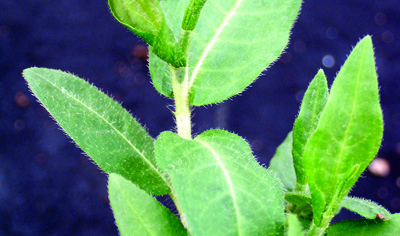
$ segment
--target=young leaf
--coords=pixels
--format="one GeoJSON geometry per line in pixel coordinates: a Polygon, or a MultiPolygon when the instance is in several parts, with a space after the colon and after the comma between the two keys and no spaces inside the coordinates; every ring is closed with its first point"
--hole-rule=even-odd
{"type": "Polygon", "coordinates": [[[342,235],[351,236],[391,236],[400,235],[400,214],[393,214],[391,220],[371,220],[367,219],[357,220],[342,221],[334,224],[329,227],[327,231],[327,236],[344,236],[342,235]]]}
{"type": "Polygon", "coordinates": [[[327,82],[323,70],[319,70],[319,71],[308,87],[303,98],[299,114],[294,124],[293,133],[293,160],[297,183],[297,191],[304,191],[307,185],[307,182],[303,164],[303,154],[304,148],[309,138],[314,131],[318,124],[319,119],[328,98],[329,94],[327,82]]]}
{"type": "Polygon", "coordinates": [[[383,216],[386,220],[390,220],[392,215],[391,216],[390,212],[383,207],[376,203],[369,200],[359,198],[351,197],[346,197],[341,202],[342,206],[346,208],[351,211],[355,212],[368,219],[375,219],[378,215],[383,216]]]}
{"type": "Polygon", "coordinates": [[[184,17],[182,23],[182,28],[183,30],[192,31],[194,30],[197,23],[198,19],[200,15],[201,10],[207,0],[190,0],[190,2],[187,8],[186,9],[184,17]]]}
{"type": "Polygon", "coordinates": [[[303,230],[299,220],[295,214],[289,214],[288,217],[287,221],[288,223],[288,229],[287,236],[304,236],[303,230]]]}
{"type": "Polygon", "coordinates": [[[311,223],[313,210],[312,209],[312,200],[310,195],[303,192],[290,192],[285,194],[285,200],[291,204],[288,204],[288,210],[293,213],[294,213],[303,219],[307,220],[310,224],[311,223]]]}
{"type": "Polygon", "coordinates": [[[142,190],[136,185],[117,174],[109,174],[108,188],[109,192],[109,198],[110,202],[118,228],[120,232],[121,236],[130,236],[134,235],[143,236],[147,235],[156,236],[162,236],[189,235],[177,217],[155,199],[142,190]]]}
{"type": "Polygon", "coordinates": [[[156,141],[156,157],[160,167],[170,176],[173,186],[173,193],[176,197],[183,213],[183,218],[187,224],[190,232],[195,235],[282,235],[284,223],[283,189],[278,179],[270,172],[257,163],[248,144],[241,137],[223,130],[209,130],[199,135],[193,140],[184,139],[171,132],[163,132],[156,141]]]}
{"type": "Polygon", "coordinates": [[[284,186],[288,190],[294,190],[296,182],[296,178],[293,165],[292,150],[292,132],[290,132],[282,143],[278,147],[273,157],[270,162],[269,168],[277,173],[280,179],[284,186]]]}
{"type": "Polygon", "coordinates": [[[154,155],[154,141],[139,123],[124,109],[119,104],[87,82],[73,75],[61,71],[42,68],[29,68],[22,72],[32,91],[63,129],[76,143],[84,152],[96,162],[98,166],[108,173],[117,173],[132,181],[151,194],[165,194],[169,192],[169,188],[163,176],[157,168],[154,155]]]}
{"type": "Polygon", "coordinates": [[[314,223],[317,227],[321,224],[321,220],[324,214],[323,225],[327,225],[337,209],[342,199],[346,196],[361,174],[375,156],[379,148],[383,132],[383,126],[382,113],[379,102],[377,75],[375,69],[374,56],[371,37],[367,36],[355,47],[337,76],[332,86],[330,95],[316,129],[309,139],[304,151],[303,159],[313,201],[314,223]]]}
{"type": "Polygon", "coordinates": [[[112,13],[117,20],[141,38],[151,46],[151,50],[160,58],[173,66],[178,68],[186,66],[186,60],[182,51],[165,19],[163,12],[159,4],[159,0],[109,0],[109,5],[112,13]]]}
{"type": "MultiPolygon", "coordinates": [[[[281,54],[288,42],[290,31],[300,9],[301,0],[285,1],[272,0],[268,1],[264,0],[259,1],[245,0],[208,0],[203,7],[196,27],[193,32],[193,38],[189,55],[189,80],[191,87],[191,104],[198,106],[220,102],[243,91],[249,84],[253,82],[262,71],[281,54]],[[209,91],[219,91],[214,93],[209,91]]],[[[190,0],[180,1],[163,1],[162,6],[175,34],[179,35],[181,29],[173,25],[179,26],[190,0]]]]}

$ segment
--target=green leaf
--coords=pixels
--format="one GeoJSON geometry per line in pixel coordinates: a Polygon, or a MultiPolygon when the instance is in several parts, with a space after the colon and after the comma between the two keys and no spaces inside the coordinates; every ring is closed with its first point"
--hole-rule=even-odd
{"type": "Polygon", "coordinates": [[[161,172],[157,169],[154,154],[154,141],[139,123],[119,104],[85,81],[73,75],[61,71],[42,68],[29,68],[22,72],[32,91],[63,129],[89,157],[93,159],[101,169],[108,173],[117,173],[132,181],[151,194],[165,194],[169,192],[169,188],[161,172]]]}
{"type": "Polygon", "coordinates": [[[292,132],[289,132],[287,136],[283,142],[279,145],[273,157],[270,162],[269,168],[277,173],[286,190],[294,190],[296,181],[295,170],[294,172],[292,153],[292,132]]]}
{"type": "Polygon", "coordinates": [[[184,17],[182,23],[182,29],[185,30],[192,31],[194,30],[197,23],[198,19],[200,15],[201,10],[207,0],[190,0],[190,2],[187,8],[186,9],[184,17]]]}
{"type": "MultiPolygon", "coordinates": [[[[382,113],[379,102],[377,75],[375,69],[374,56],[371,37],[367,36],[359,42],[352,52],[337,76],[332,86],[330,95],[316,129],[309,139],[306,145],[303,156],[304,164],[313,200],[314,224],[318,227],[324,214],[324,221],[329,221],[334,215],[342,199],[346,196],[361,174],[372,160],[378,151],[382,139],[383,129],[382,113]]],[[[324,226],[330,222],[323,222],[324,226]]]]}
{"type": "Polygon", "coordinates": [[[383,207],[376,203],[366,199],[357,198],[353,197],[345,197],[342,201],[341,203],[343,207],[347,208],[349,210],[359,214],[364,217],[368,219],[375,219],[378,215],[382,216],[386,218],[386,220],[390,220],[392,215],[391,216],[390,212],[383,207]]]}
{"type": "Polygon", "coordinates": [[[297,183],[297,191],[303,191],[306,189],[307,183],[303,162],[303,156],[304,148],[310,136],[311,136],[318,124],[319,119],[328,98],[329,94],[327,82],[323,70],[319,70],[319,71],[308,87],[303,98],[299,114],[294,124],[293,133],[293,160],[297,183]]]}
{"type": "MultiPolygon", "coordinates": [[[[285,194],[285,200],[291,204],[288,204],[288,210],[293,213],[297,214],[301,219],[305,219],[311,223],[313,210],[312,209],[312,200],[310,195],[306,193],[302,192],[290,192],[285,194]]],[[[309,225],[306,226],[309,227],[309,225]]]]}
{"type": "Polygon", "coordinates": [[[112,13],[118,21],[144,40],[147,43],[151,46],[151,50],[160,58],[173,66],[178,68],[186,66],[186,60],[182,51],[165,19],[164,15],[159,3],[159,0],[109,0],[109,5],[112,13]]]}
{"type": "Polygon", "coordinates": [[[136,185],[117,174],[109,174],[108,188],[109,192],[109,198],[110,202],[118,228],[120,232],[121,236],[131,236],[135,235],[142,236],[148,235],[155,236],[164,236],[189,235],[177,217],[155,199],[142,190],[136,185]]]}
{"type": "MultiPolygon", "coordinates": [[[[270,0],[255,1],[251,0],[208,0],[203,7],[196,27],[193,32],[193,38],[189,53],[189,67],[188,76],[191,88],[191,104],[198,106],[220,102],[241,92],[258,77],[261,72],[272,62],[277,59],[288,42],[290,31],[300,9],[301,0],[286,1],[270,0]],[[210,91],[219,91],[217,93],[210,91]]],[[[189,0],[176,1],[169,0],[161,2],[166,16],[176,36],[180,34],[181,19],[183,19],[189,0]]],[[[152,73],[153,77],[157,77],[158,82],[164,80],[152,73]]],[[[162,61],[158,61],[159,67],[164,67],[162,61]]],[[[168,81],[169,77],[164,79],[168,81]]]]}
{"type": "Polygon", "coordinates": [[[391,220],[385,220],[383,221],[378,219],[376,220],[363,219],[361,220],[352,220],[339,222],[334,224],[329,227],[327,232],[327,236],[344,236],[342,235],[351,236],[391,236],[400,235],[400,214],[393,214],[391,220]]]}
{"type": "Polygon", "coordinates": [[[192,235],[282,235],[284,223],[283,189],[278,179],[270,172],[257,163],[248,144],[241,137],[223,130],[209,130],[199,135],[193,140],[184,139],[171,132],[163,132],[156,141],[156,157],[160,167],[170,176],[173,186],[172,194],[176,196],[178,204],[182,210],[185,221],[192,235]]]}
{"type": "Polygon", "coordinates": [[[295,214],[289,214],[288,217],[287,222],[288,220],[288,229],[287,236],[304,236],[303,230],[299,220],[295,214]]]}

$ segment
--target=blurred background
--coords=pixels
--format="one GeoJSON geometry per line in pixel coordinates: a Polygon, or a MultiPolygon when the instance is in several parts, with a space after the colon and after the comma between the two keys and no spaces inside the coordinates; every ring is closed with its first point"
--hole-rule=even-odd
{"type": "MultiPolygon", "coordinates": [[[[158,94],[151,83],[147,66],[147,51],[146,44],[117,22],[112,16],[105,1],[92,1],[64,0],[54,1],[32,0],[1,0],[0,9],[0,235],[118,235],[107,197],[107,177],[73,143],[61,130],[31,94],[21,74],[23,69],[34,66],[65,70],[86,79],[111,95],[145,125],[153,137],[166,130],[174,130],[174,124],[171,112],[172,101],[158,94]]],[[[306,0],[294,28],[288,48],[281,58],[242,94],[221,104],[194,109],[194,132],[198,134],[205,130],[216,127],[226,129],[242,136],[250,143],[259,162],[268,164],[276,149],[291,129],[305,90],[319,68],[323,68],[330,84],[353,47],[363,36],[370,34],[373,38],[385,126],[384,137],[377,159],[361,177],[349,195],[371,199],[383,205],[393,213],[400,211],[400,0],[306,0]]],[[[344,211],[336,220],[355,218],[355,214],[344,211]]]]}

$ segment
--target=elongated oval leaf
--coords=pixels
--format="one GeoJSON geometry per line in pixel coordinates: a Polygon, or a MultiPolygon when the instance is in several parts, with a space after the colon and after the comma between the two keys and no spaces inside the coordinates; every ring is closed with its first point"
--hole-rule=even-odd
{"type": "Polygon", "coordinates": [[[393,214],[391,220],[387,220],[383,221],[378,219],[379,220],[369,220],[365,219],[361,220],[352,220],[339,222],[334,224],[328,228],[327,232],[327,236],[344,236],[342,235],[351,236],[395,236],[400,235],[400,214],[393,214]]]}
{"type": "MultiPolygon", "coordinates": [[[[277,58],[288,43],[290,31],[299,11],[301,0],[262,0],[258,1],[248,0],[208,0],[203,7],[196,27],[193,32],[193,38],[189,56],[189,79],[191,86],[191,104],[198,106],[220,102],[243,91],[249,84],[253,82],[266,67],[277,58]],[[209,91],[219,91],[214,93],[209,91]]],[[[177,1],[168,1],[163,1],[162,6],[176,36],[181,32],[179,27],[189,0],[177,1]]],[[[160,83],[160,77],[153,74],[160,83]]]]}
{"type": "Polygon", "coordinates": [[[30,68],[24,70],[23,74],[34,94],[64,130],[86,154],[94,160],[101,169],[108,173],[118,173],[152,194],[166,194],[169,190],[166,181],[156,166],[154,154],[154,141],[139,123],[124,109],[119,104],[87,82],[73,75],[57,70],[41,68],[30,68]]]}
{"type": "Polygon", "coordinates": [[[391,216],[390,212],[383,207],[376,203],[366,199],[357,198],[353,197],[345,197],[342,201],[341,203],[343,207],[347,208],[349,210],[359,214],[364,217],[368,219],[375,219],[378,215],[385,218],[386,220],[390,220],[392,215],[391,216]]]}
{"type": "Polygon", "coordinates": [[[283,189],[278,179],[266,169],[261,167],[255,160],[248,144],[238,136],[222,130],[209,130],[199,135],[193,140],[186,140],[171,132],[163,132],[156,141],[156,158],[161,168],[169,174],[173,185],[173,192],[176,196],[183,213],[183,217],[188,225],[190,232],[194,235],[282,235],[284,222],[283,189]]]}
{"type": "Polygon", "coordinates": [[[346,196],[361,174],[372,160],[378,151],[382,139],[383,127],[382,113],[379,102],[378,86],[371,37],[367,36],[356,46],[338,74],[332,86],[330,95],[315,131],[306,145],[303,156],[304,164],[313,200],[314,222],[317,227],[323,215],[332,217],[344,196],[346,196]]]}
{"type": "Polygon", "coordinates": [[[290,132],[282,143],[278,147],[273,157],[270,162],[269,168],[277,173],[286,190],[294,190],[296,182],[296,178],[294,169],[293,165],[292,148],[292,132],[290,132]]]}
{"type": "Polygon", "coordinates": [[[303,156],[304,148],[310,136],[311,136],[318,124],[319,118],[324,108],[329,95],[328,87],[325,75],[322,69],[320,70],[310,84],[307,89],[303,98],[299,114],[294,124],[293,131],[293,160],[297,183],[297,191],[304,191],[307,185],[306,175],[303,164],[303,156]]]}
{"type": "Polygon", "coordinates": [[[118,228],[120,232],[121,236],[147,236],[168,236],[189,235],[177,217],[155,199],[137,186],[136,185],[117,174],[109,174],[108,188],[109,192],[109,198],[110,202],[118,228]]]}
{"type": "Polygon", "coordinates": [[[186,60],[182,51],[174,36],[174,35],[166,21],[162,10],[159,4],[159,0],[109,0],[109,5],[112,13],[117,20],[150,45],[152,46],[151,49],[158,57],[177,68],[186,66],[186,60]]]}

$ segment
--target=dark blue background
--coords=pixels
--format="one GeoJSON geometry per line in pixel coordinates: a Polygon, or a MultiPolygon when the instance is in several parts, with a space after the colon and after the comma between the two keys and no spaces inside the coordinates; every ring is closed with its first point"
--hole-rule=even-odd
{"type": "MultiPolygon", "coordinates": [[[[45,1],[41,0],[1,0],[0,5],[0,100],[1,107],[0,141],[0,235],[117,235],[107,196],[106,177],[63,133],[30,93],[21,73],[23,69],[33,66],[53,68],[71,72],[90,81],[122,103],[129,110],[148,128],[153,138],[163,131],[173,129],[174,125],[170,109],[171,101],[158,94],[152,87],[143,50],[144,44],[113,18],[108,9],[106,1],[76,0],[45,1]]],[[[391,173],[384,178],[373,175],[366,171],[353,189],[351,195],[369,198],[382,204],[393,212],[400,212],[400,135],[398,131],[400,127],[400,2],[395,0],[307,0],[303,5],[301,14],[294,28],[290,45],[283,56],[241,95],[221,104],[194,109],[194,132],[199,133],[207,129],[218,127],[237,133],[248,140],[260,162],[268,164],[276,148],[291,129],[300,104],[302,95],[319,68],[324,68],[330,84],[352,48],[366,34],[372,35],[375,48],[385,126],[384,139],[378,156],[390,161],[391,173]],[[321,61],[328,54],[336,61],[329,69],[321,61]]],[[[344,218],[355,217],[351,214],[343,214],[344,218]]]]}

